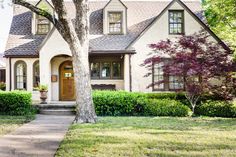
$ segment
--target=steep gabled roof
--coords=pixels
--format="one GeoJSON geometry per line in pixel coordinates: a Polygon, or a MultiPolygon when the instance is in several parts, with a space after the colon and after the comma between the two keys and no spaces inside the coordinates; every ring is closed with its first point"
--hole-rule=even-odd
{"type": "MultiPolygon", "coordinates": [[[[107,2],[108,1],[94,1],[89,3],[91,12],[90,19],[90,35],[94,35],[94,38],[90,40],[90,51],[119,51],[123,51],[149,26],[162,12],[169,4],[171,2],[163,1],[123,1],[124,5],[127,6],[127,21],[128,31],[126,35],[103,35],[103,9],[107,2]]],[[[5,56],[21,56],[38,57],[38,51],[39,47],[42,43],[45,38],[45,35],[32,35],[31,30],[31,23],[32,13],[27,9],[23,7],[19,6],[15,6],[14,15],[8,41],[6,47],[5,56]]],[[[202,17],[201,14],[202,9],[199,1],[188,1],[183,3],[196,15],[200,18],[202,17]]],[[[70,16],[73,17],[75,16],[73,12],[74,6],[72,2],[66,2],[66,7],[72,12],[69,12],[70,16]]]]}

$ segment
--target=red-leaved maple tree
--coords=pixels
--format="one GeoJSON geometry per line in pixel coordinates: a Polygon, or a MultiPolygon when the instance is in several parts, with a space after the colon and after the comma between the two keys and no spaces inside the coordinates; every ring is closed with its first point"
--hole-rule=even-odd
{"type": "MultiPolygon", "coordinates": [[[[180,92],[185,92],[186,97],[191,104],[193,113],[197,103],[201,95],[206,94],[214,94],[219,96],[225,99],[232,99],[234,96],[234,89],[235,85],[234,80],[232,77],[232,72],[234,68],[233,64],[233,60],[231,51],[222,47],[219,43],[213,42],[205,31],[201,31],[191,35],[184,35],[180,37],[176,38],[172,40],[167,39],[154,44],[149,45],[153,51],[144,62],[143,65],[150,70],[146,76],[152,75],[153,65],[164,61],[163,68],[164,75],[174,76],[178,76],[178,81],[184,83],[184,89],[177,91],[180,92]]],[[[158,82],[154,82],[147,87],[150,87],[164,83],[167,80],[159,80],[158,82]]]]}

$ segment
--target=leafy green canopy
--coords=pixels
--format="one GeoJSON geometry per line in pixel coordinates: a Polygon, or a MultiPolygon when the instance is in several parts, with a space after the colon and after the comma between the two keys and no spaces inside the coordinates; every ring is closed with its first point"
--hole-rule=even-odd
{"type": "Polygon", "coordinates": [[[228,43],[232,50],[236,53],[236,0],[203,0],[203,4],[205,11],[205,15],[207,19],[208,23],[213,31],[222,39],[228,43]]]}

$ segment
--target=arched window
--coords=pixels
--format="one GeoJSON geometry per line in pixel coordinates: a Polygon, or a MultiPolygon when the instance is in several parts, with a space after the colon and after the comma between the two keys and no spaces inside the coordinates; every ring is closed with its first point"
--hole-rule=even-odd
{"type": "Polygon", "coordinates": [[[34,90],[38,88],[36,87],[39,87],[40,79],[40,72],[39,65],[39,61],[35,61],[35,63],[33,65],[33,88],[34,90]]]}
{"type": "Polygon", "coordinates": [[[28,88],[27,87],[27,67],[25,62],[23,61],[18,61],[17,63],[16,61],[15,68],[15,89],[20,89],[20,90],[28,88]]]}

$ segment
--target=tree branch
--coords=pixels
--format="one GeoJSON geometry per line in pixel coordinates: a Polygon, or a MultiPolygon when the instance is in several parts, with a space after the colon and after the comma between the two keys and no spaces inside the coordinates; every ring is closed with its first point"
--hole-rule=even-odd
{"type": "Polygon", "coordinates": [[[58,26],[60,25],[57,19],[51,14],[45,10],[44,10],[33,5],[28,2],[27,2],[24,0],[12,0],[13,4],[17,4],[23,6],[27,8],[33,12],[46,18],[56,27],[60,27],[58,26]]]}

